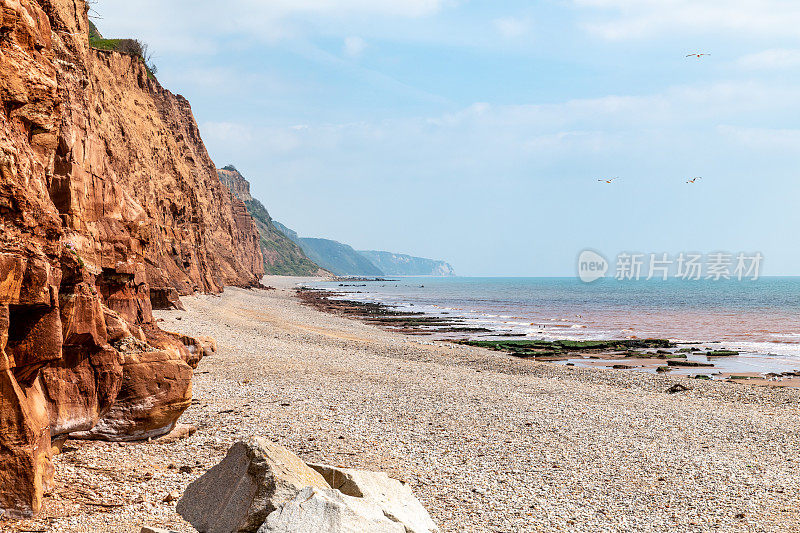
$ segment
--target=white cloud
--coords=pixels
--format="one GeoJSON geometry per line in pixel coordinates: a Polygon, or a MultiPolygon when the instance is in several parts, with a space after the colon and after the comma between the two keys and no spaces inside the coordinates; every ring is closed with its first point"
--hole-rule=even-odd
{"type": "Polygon", "coordinates": [[[242,149],[268,151],[274,155],[291,152],[300,146],[300,141],[297,134],[298,130],[291,128],[256,127],[250,125],[230,122],[207,122],[200,125],[201,133],[206,144],[215,146],[226,152],[242,149]]]}
{"type": "MultiPolygon", "coordinates": [[[[637,237],[649,247],[671,249],[718,247],[719,212],[739,212],[724,223],[739,241],[758,212],[783,225],[792,200],[800,191],[791,170],[800,144],[800,131],[779,129],[790,120],[797,92],[788,87],[747,82],[675,87],[643,96],[616,95],[541,105],[498,105],[480,102],[449,114],[334,124],[305,123],[299,126],[267,127],[254,116],[252,128],[205,124],[202,128],[211,156],[221,164],[232,162],[252,179],[254,195],[267,201],[273,215],[304,233],[351,239],[353,235],[373,235],[377,242],[402,242],[411,227],[414,239],[434,227],[460,241],[453,248],[468,247],[471,240],[508,239],[498,249],[511,248],[537,231],[536,245],[540,247],[541,225],[564,216],[564,201],[570,205],[570,224],[552,234],[552,250],[568,250],[569,257],[586,242],[601,242],[609,249],[638,246],[625,241],[637,237]],[[622,189],[599,187],[595,180],[602,176],[622,176],[622,189]],[[700,175],[706,177],[701,187],[688,188],[684,179],[700,175]],[[773,188],[750,188],[755,175],[760,182],[773,183],[773,188]],[[621,227],[619,234],[606,240],[607,227],[621,227]],[[783,207],[775,207],[770,191],[782,191],[775,197],[783,207]],[[363,226],[364,216],[377,222],[363,226]],[[695,239],[711,241],[697,246],[695,239]],[[375,201],[391,196],[392,202],[375,201]],[[653,198],[661,207],[653,210],[653,198]]],[[[742,245],[736,249],[761,249],[762,244],[742,245]]],[[[512,262],[526,262],[508,251],[512,262]]]]}
{"type": "Polygon", "coordinates": [[[772,151],[789,151],[795,154],[800,148],[800,130],[796,129],[779,129],[720,126],[718,129],[720,133],[749,148],[772,151]]]}
{"type": "Polygon", "coordinates": [[[485,103],[474,104],[458,112],[427,120],[432,126],[457,128],[486,128],[490,131],[525,128],[536,135],[581,131],[615,131],[676,128],[694,124],[709,124],[713,126],[735,117],[753,114],[764,120],[782,116],[788,107],[795,105],[796,93],[795,88],[751,82],[726,82],[696,86],[676,86],[654,94],[639,96],[611,95],[595,98],[576,99],[552,104],[522,105],[492,105],[485,103]]]}
{"type": "Polygon", "coordinates": [[[248,96],[260,92],[268,92],[273,95],[298,94],[298,87],[270,73],[258,71],[245,71],[227,66],[185,66],[187,67],[173,69],[170,73],[168,83],[180,86],[188,86],[194,89],[204,89],[212,91],[215,96],[229,95],[248,96]]]}
{"type": "Polygon", "coordinates": [[[530,21],[523,18],[506,17],[493,20],[493,24],[498,33],[505,38],[511,39],[520,37],[526,34],[530,31],[531,25],[530,21]]]}
{"type": "Polygon", "coordinates": [[[764,69],[787,69],[800,67],[800,49],[780,49],[776,48],[746,55],[737,60],[737,65],[743,68],[755,70],[764,69]]]}
{"type": "Polygon", "coordinates": [[[271,0],[267,2],[260,0],[233,0],[232,4],[243,4],[257,12],[274,14],[280,16],[295,13],[332,13],[336,14],[351,13],[381,14],[395,16],[417,17],[435,13],[445,4],[445,0],[338,0],[334,2],[330,0],[271,0]]]}
{"type": "Polygon", "coordinates": [[[351,186],[379,179],[386,169],[421,180],[456,175],[480,181],[488,175],[518,176],[520,172],[580,172],[580,167],[601,168],[633,165],[672,168],[690,164],[693,157],[702,160],[712,153],[735,153],[743,143],[753,148],[776,146],[797,148],[800,144],[800,131],[741,129],[724,126],[754,115],[763,123],[779,123],[797,95],[793,89],[749,83],[698,86],[684,86],[645,96],[610,96],[542,105],[496,105],[476,103],[457,112],[437,116],[354,123],[272,127],[255,126],[245,135],[230,125],[203,125],[203,132],[213,153],[222,151],[232,161],[253,157],[282,162],[285,174],[311,182],[328,173],[336,173],[351,186]]]}
{"type": "Polygon", "coordinates": [[[209,122],[202,124],[201,129],[205,137],[215,141],[222,141],[229,142],[233,144],[249,144],[255,139],[251,128],[245,125],[241,124],[226,122],[209,122]]]}
{"type": "Polygon", "coordinates": [[[698,33],[721,31],[732,32],[742,35],[774,37],[780,35],[794,38],[798,36],[797,29],[800,25],[800,3],[795,0],[572,0],[577,7],[593,9],[596,14],[584,23],[588,29],[604,38],[614,40],[647,37],[657,34],[669,34],[677,30],[698,33]]]}
{"type": "Polygon", "coordinates": [[[344,45],[343,50],[346,55],[353,58],[358,57],[363,53],[367,46],[366,42],[362,38],[355,36],[349,36],[344,39],[344,45]]]}
{"type": "Polygon", "coordinates": [[[364,17],[381,17],[388,20],[399,18],[416,18],[434,15],[445,7],[456,4],[456,0],[286,0],[230,0],[223,5],[216,1],[206,0],[140,0],[136,2],[121,2],[110,0],[100,0],[92,11],[102,17],[98,22],[103,33],[108,37],[136,36],[144,38],[160,52],[206,52],[213,51],[217,37],[226,36],[272,42],[301,35],[310,27],[330,27],[345,19],[359,20],[364,17]]]}

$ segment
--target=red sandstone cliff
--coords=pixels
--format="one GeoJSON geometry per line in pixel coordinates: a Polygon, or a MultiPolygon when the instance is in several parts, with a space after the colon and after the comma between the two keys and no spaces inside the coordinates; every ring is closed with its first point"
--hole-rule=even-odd
{"type": "Polygon", "coordinates": [[[250,192],[250,184],[235,167],[228,166],[217,170],[218,176],[221,182],[226,185],[234,197],[245,203],[251,202],[254,200],[250,192]]]}
{"type": "Polygon", "coordinates": [[[0,0],[0,488],[0,509],[23,515],[37,512],[51,476],[51,441],[68,435],[125,440],[158,435],[170,430],[191,399],[191,369],[203,349],[196,342],[159,331],[152,318],[152,306],[178,305],[177,295],[200,291],[219,292],[224,285],[255,286],[263,270],[257,229],[220,183],[200,136],[188,102],[159,86],[136,57],[90,49],[85,0],[0,0]]]}

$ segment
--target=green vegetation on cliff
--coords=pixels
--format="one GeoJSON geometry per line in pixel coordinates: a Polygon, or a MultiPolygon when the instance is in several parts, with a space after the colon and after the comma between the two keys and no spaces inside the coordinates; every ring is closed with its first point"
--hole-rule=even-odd
{"type": "Polygon", "coordinates": [[[360,252],[345,244],[329,239],[299,237],[297,233],[271,218],[265,206],[258,200],[251,196],[249,183],[234,165],[228,165],[217,171],[220,180],[236,198],[242,201],[259,229],[261,240],[261,250],[264,257],[264,266],[266,274],[307,276],[321,274],[322,268],[329,273],[344,276],[416,275],[439,276],[454,275],[452,267],[445,262],[386,252],[360,252]]]}
{"type": "Polygon", "coordinates": [[[92,40],[103,39],[102,35],[99,31],[97,27],[92,20],[89,20],[89,34],[90,44],[92,40]]]}
{"type": "Polygon", "coordinates": [[[357,251],[348,245],[329,239],[300,237],[297,233],[276,221],[272,221],[275,227],[300,246],[308,257],[323,268],[339,276],[451,276],[455,275],[452,267],[446,262],[381,251],[357,251]]]}
{"type": "Polygon", "coordinates": [[[255,221],[261,235],[260,241],[264,260],[265,273],[276,275],[294,275],[298,276],[317,275],[321,269],[307,257],[299,246],[275,228],[266,209],[260,201],[255,199],[244,202],[255,221]]]}
{"type": "Polygon", "coordinates": [[[91,47],[100,50],[109,51],[113,51],[130,55],[139,58],[145,66],[150,77],[154,79],[158,70],[153,61],[152,55],[147,44],[137,39],[110,39],[104,38],[94,23],[89,20],[89,43],[91,47]]]}
{"type": "Polygon", "coordinates": [[[375,265],[348,245],[329,239],[299,237],[297,233],[276,221],[275,226],[287,236],[300,246],[308,257],[323,268],[337,275],[344,276],[384,276],[383,272],[375,265]]]}

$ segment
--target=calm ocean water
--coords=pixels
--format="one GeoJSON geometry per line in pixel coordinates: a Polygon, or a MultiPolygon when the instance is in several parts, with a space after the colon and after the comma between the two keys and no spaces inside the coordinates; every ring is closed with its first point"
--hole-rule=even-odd
{"type": "Polygon", "coordinates": [[[765,278],[755,281],[687,281],[683,280],[621,281],[606,279],[588,284],[574,278],[404,278],[389,282],[344,282],[317,283],[316,287],[346,292],[349,299],[383,303],[435,315],[462,317],[468,323],[502,333],[511,333],[533,339],[597,339],[664,338],[685,342],[720,343],[748,354],[778,356],[788,364],[800,367],[800,278],[765,278]]]}

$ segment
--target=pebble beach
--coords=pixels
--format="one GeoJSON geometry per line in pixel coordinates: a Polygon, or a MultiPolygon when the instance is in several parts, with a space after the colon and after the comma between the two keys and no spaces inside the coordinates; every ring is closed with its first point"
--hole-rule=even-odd
{"type": "Polygon", "coordinates": [[[137,532],[145,525],[189,532],[194,530],[175,513],[175,496],[222,458],[234,442],[257,434],[289,448],[306,461],[380,471],[408,483],[444,532],[625,531],[723,531],[776,532],[800,529],[800,391],[594,368],[574,368],[517,359],[503,353],[407,336],[303,306],[293,294],[299,278],[271,277],[263,281],[277,289],[268,291],[229,288],[221,295],[183,298],[186,311],[156,311],[162,329],[190,335],[215,337],[219,350],[201,361],[194,375],[193,403],[180,422],[198,428],[193,435],[168,442],[160,439],[136,444],[68,441],[56,459],[56,481],[37,520],[0,523],[4,531],[137,532]]]}

